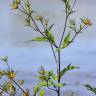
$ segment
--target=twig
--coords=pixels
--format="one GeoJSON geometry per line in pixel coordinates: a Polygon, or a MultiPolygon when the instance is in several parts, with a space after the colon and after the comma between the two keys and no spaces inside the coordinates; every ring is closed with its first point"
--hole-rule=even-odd
{"type": "Polygon", "coordinates": [[[72,8],[73,9],[75,5],[77,0],[74,0],[72,8]]]}
{"type": "MultiPolygon", "coordinates": [[[[18,89],[19,87],[21,91],[26,94],[26,93],[16,81],[12,79],[12,80],[18,87],[18,89]]],[[[30,93],[29,96],[31,96],[30,93]]]]}

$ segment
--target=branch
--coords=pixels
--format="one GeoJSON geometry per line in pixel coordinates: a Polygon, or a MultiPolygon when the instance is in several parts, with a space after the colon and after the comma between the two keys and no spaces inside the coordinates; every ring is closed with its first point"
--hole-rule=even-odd
{"type": "Polygon", "coordinates": [[[64,36],[66,29],[67,22],[68,18],[67,11],[67,4],[66,7],[66,14],[64,27],[63,33],[60,41],[59,48],[61,46],[64,36]]]}

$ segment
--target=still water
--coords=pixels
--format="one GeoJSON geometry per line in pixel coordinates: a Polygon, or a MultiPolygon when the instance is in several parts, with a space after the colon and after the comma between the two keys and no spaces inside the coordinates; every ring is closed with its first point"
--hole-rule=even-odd
{"type": "MultiPolygon", "coordinates": [[[[52,52],[49,45],[45,43],[40,43],[42,44],[36,43],[34,42],[29,44],[25,44],[24,42],[40,34],[34,32],[28,28],[27,29],[24,25],[24,16],[20,13],[18,11],[12,12],[14,11],[10,8],[10,4],[12,0],[0,0],[0,50],[0,56],[5,56],[6,54],[9,58],[9,63],[12,67],[14,69],[19,72],[18,73],[18,78],[23,79],[25,79],[26,83],[26,86],[29,86],[30,83],[35,84],[36,84],[35,80],[39,81],[36,79],[38,67],[39,68],[42,64],[46,69],[51,70],[56,70],[55,63],[52,52]],[[26,79],[25,77],[26,74],[26,79]]],[[[65,94],[66,93],[73,90],[75,93],[81,96],[94,96],[94,94],[89,94],[85,88],[81,86],[87,83],[90,84],[96,84],[96,74],[95,76],[96,68],[96,31],[95,33],[96,25],[95,27],[96,21],[96,15],[95,10],[96,8],[95,3],[96,5],[96,0],[77,0],[77,5],[75,6],[77,13],[76,12],[74,16],[73,14],[73,19],[75,19],[75,17],[78,22],[80,22],[79,19],[81,17],[90,17],[94,25],[84,32],[84,33],[77,37],[73,44],[72,44],[62,52],[62,59],[61,64],[62,62],[62,67],[66,66],[71,63],[74,65],[78,66],[81,68],[78,70],[76,70],[68,72],[64,77],[64,82],[66,82],[70,84],[70,86],[67,86],[66,89],[62,90],[65,94]]],[[[51,23],[55,23],[55,25],[53,29],[53,34],[57,37],[60,37],[62,30],[64,25],[62,21],[64,20],[64,12],[63,14],[64,9],[63,8],[64,6],[61,0],[32,0],[32,8],[38,12],[38,14],[42,14],[45,18],[49,18],[50,22],[51,23]]],[[[1,61],[0,64],[1,68],[6,68],[5,65],[4,67],[1,61]]],[[[58,39],[57,41],[59,41],[59,38],[58,39]]],[[[66,95],[65,95],[63,96],[68,96],[66,95]]]]}

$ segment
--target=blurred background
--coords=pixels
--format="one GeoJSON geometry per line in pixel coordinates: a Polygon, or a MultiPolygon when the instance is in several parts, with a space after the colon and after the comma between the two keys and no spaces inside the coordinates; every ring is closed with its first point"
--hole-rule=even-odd
{"type": "MultiPolygon", "coordinates": [[[[25,26],[24,19],[24,15],[18,11],[13,11],[10,6],[12,1],[13,0],[0,0],[0,56],[8,56],[9,60],[9,63],[12,68],[17,71],[19,75],[18,78],[22,78],[26,79],[27,84],[29,87],[30,82],[35,83],[36,76],[38,68],[42,65],[47,69],[50,70],[56,70],[55,63],[52,52],[48,43],[41,43],[33,42],[25,44],[24,42],[29,40],[34,37],[35,37],[40,34],[36,32],[25,26]],[[25,77],[26,74],[26,78],[25,77]]],[[[65,91],[72,90],[76,92],[82,94],[79,96],[92,96],[87,92],[86,88],[80,86],[86,83],[91,84],[96,84],[96,74],[95,76],[96,68],[96,12],[95,14],[96,6],[96,0],[77,0],[77,2],[74,8],[77,12],[73,15],[72,16],[73,19],[76,19],[77,22],[80,22],[80,18],[82,17],[86,17],[90,18],[93,24],[93,25],[81,34],[76,38],[73,44],[72,44],[62,52],[62,68],[70,63],[72,64],[80,67],[80,69],[69,72],[65,75],[65,82],[72,84],[70,85],[75,87],[70,87],[68,86],[65,91]]],[[[53,33],[57,39],[57,43],[59,39],[64,25],[64,5],[62,1],[60,0],[32,0],[32,9],[38,12],[38,14],[42,15],[46,18],[48,18],[50,23],[52,24],[54,23],[55,25],[53,29],[53,33]]],[[[3,66],[2,62],[0,60],[0,69],[4,68],[7,66],[3,66]]],[[[94,94],[91,95],[94,96],[94,94]]]]}

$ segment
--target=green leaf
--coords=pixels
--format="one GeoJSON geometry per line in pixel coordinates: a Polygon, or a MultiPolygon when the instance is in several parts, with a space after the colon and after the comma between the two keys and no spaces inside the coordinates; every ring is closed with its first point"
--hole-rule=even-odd
{"type": "Polygon", "coordinates": [[[96,88],[91,86],[88,84],[85,85],[85,86],[87,89],[95,94],[96,94],[96,88]]]}
{"type": "Polygon", "coordinates": [[[85,25],[80,24],[80,28],[78,32],[82,30],[84,26],[85,25]]]}
{"type": "Polygon", "coordinates": [[[71,20],[69,21],[70,25],[76,26],[74,25],[76,25],[75,20],[71,20]]]}
{"type": "Polygon", "coordinates": [[[49,29],[49,31],[53,28],[54,24],[50,25],[52,26],[49,26],[48,31],[49,29]]]}
{"type": "Polygon", "coordinates": [[[63,48],[67,47],[70,41],[70,31],[64,39],[62,46],[63,48]]]}
{"type": "Polygon", "coordinates": [[[49,41],[53,44],[55,44],[55,38],[51,32],[47,29],[46,28],[45,34],[46,32],[46,36],[47,36],[49,41]]]}
{"type": "Polygon", "coordinates": [[[65,3],[68,1],[66,0],[61,0],[65,3]]]}
{"type": "MultiPolygon", "coordinates": [[[[46,86],[47,86],[47,84],[44,80],[44,82],[40,82],[34,89],[34,95],[32,96],[36,96],[36,95],[40,90],[41,87],[46,86]]],[[[41,94],[41,96],[42,96],[42,95],[41,94]]]]}
{"type": "Polygon", "coordinates": [[[26,42],[36,41],[40,42],[41,41],[48,41],[48,39],[44,37],[35,37],[37,38],[32,38],[34,39],[30,40],[26,42]]]}
{"type": "Polygon", "coordinates": [[[63,69],[62,70],[60,73],[60,78],[62,78],[62,77],[67,71],[79,68],[80,67],[72,66],[70,63],[68,66],[63,69]]]}
{"type": "Polygon", "coordinates": [[[57,83],[56,86],[58,87],[62,87],[66,85],[66,84],[61,83],[57,83]]]}
{"type": "Polygon", "coordinates": [[[8,56],[3,56],[5,57],[1,57],[1,60],[7,63],[8,59],[8,56]]]}
{"type": "Polygon", "coordinates": [[[40,91],[40,96],[44,96],[45,91],[43,90],[40,91]]]}
{"type": "Polygon", "coordinates": [[[74,31],[76,31],[76,27],[74,26],[67,26],[74,31]]]}
{"type": "Polygon", "coordinates": [[[34,89],[34,95],[32,96],[36,96],[36,95],[40,89],[39,85],[38,87],[37,85],[34,89]]]}
{"type": "Polygon", "coordinates": [[[54,80],[58,80],[57,76],[54,74],[52,74],[53,81],[54,80]]]}
{"type": "Polygon", "coordinates": [[[24,1],[25,5],[25,10],[28,12],[26,13],[30,13],[31,12],[31,8],[29,0],[26,0],[24,1]]]}
{"type": "Polygon", "coordinates": [[[42,83],[41,81],[38,85],[39,87],[46,86],[47,86],[47,84],[44,80],[42,83]]]}

